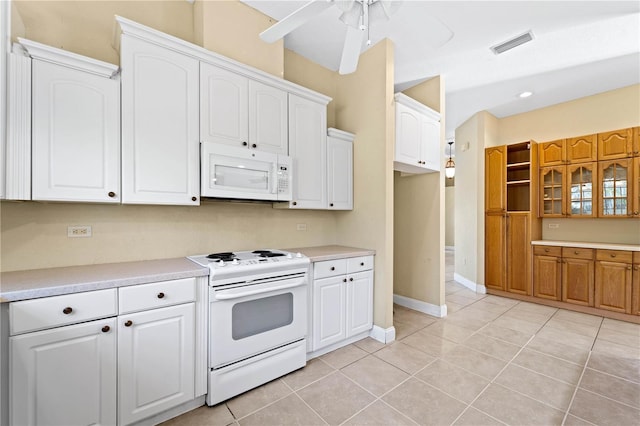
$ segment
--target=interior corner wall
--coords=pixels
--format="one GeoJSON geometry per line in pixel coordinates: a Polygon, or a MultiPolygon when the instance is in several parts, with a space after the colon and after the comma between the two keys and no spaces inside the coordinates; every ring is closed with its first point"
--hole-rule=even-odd
{"type": "Polygon", "coordinates": [[[385,39],[369,49],[360,56],[357,71],[348,75],[338,76],[336,95],[334,99],[336,111],[336,127],[355,134],[353,167],[354,201],[354,211],[337,212],[337,233],[336,242],[343,245],[369,248],[376,250],[374,284],[374,324],[385,329],[393,326],[393,186],[394,120],[393,115],[394,53],[392,41],[385,39]]]}
{"type": "MultiPolygon", "coordinates": [[[[445,203],[444,196],[444,172],[409,175],[404,175],[395,171],[394,183],[394,294],[438,306],[444,305],[444,280],[445,275],[444,258],[445,203]]],[[[440,157],[439,161],[443,167],[445,113],[444,109],[444,83],[441,77],[436,77],[406,90],[404,94],[441,113],[440,157]]]]}
{"type": "Polygon", "coordinates": [[[445,247],[453,247],[455,244],[455,186],[445,187],[445,247]]]}

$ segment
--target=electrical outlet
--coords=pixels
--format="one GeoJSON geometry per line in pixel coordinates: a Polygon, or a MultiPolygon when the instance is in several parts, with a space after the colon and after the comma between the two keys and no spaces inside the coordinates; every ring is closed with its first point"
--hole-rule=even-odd
{"type": "Polygon", "coordinates": [[[559,223],[549,223],[548,226],[549,229],[558,229],[559,227],[559,223]]]}
{"type": "Polygon", "coordinates": [[[67,230],[67,234],[69,238],[82,238],[91,237],[92,235],[92,230],[91,226],[68,226],[67,230]]]}
{"type": "Polygon", "coordinates": [[[307,224],[301,223],[303,224],[297,224],[297,231],[307,231],[307,224]]]}

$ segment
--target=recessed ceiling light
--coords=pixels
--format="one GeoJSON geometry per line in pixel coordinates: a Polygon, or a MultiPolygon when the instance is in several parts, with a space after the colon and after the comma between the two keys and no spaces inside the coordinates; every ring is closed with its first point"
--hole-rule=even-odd
{"type": "Polygon", "coordinates": [[[517,96],[520,98],[525,98],[530,97],[533,93],[534,92],[528,91],[524,91],[517,96]]]}

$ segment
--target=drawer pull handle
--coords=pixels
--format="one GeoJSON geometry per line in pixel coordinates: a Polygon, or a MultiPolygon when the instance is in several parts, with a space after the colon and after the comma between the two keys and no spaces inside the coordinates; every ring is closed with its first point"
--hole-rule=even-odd
{"type": "Polygon", "coordinates": [[[548,253],[550,250],[551,249],[545,248],[544,251],[548,253]]]}
{"type": "Polygon", "coordinates": [[[124,323],[125,327],[129,327],[133,325],[133,322],[130,320],[128,320],[124,323]]]}
{"type": "Polygon", "coordinates": [[[157,298],[161,299],[165,297],[165,294],[163,292],[159,292],[161,293],[158,293],[157,298]]]}
{"type": "Polygon", "coordinates": [[[614,254],[609,255],[613,258],[614,258],[618,255],[614,254]]]}
{"type": "Polygon", "coordinates": [[[65,307],[67,308],[64,308],[62,312],[67,315],[72,313],[73,311],[74,310],[70,307],[65,307]]]}
{"type": "Polygon", "coordinates": [[[331,271],[335,271],[335,267],[331,267],[330,269],[331,271]]]}
{"type": "Polygon", "coordinates": [[[364,266],[365,264],[366,263],[362,262],[361,261],[360,266],[364,266]]]}
{"type": "Polygon", "coordinates": [[[351,276],[351,278],[349,278],[349,281],[352,282],[354,280],[351,276]]]}
{"type": "Polygon", "coordinates": [[[576,250],[575,252],[574,250],[574,254],[578,255],[579,253],[580,252],[576,250]]]}
{"type": "Polygon", "coordinates": [[[103,333],[106,333],[110,331],[110,327],[108,325],[104,325],[106,326],[102,327],[102,329],[101,329],[103,333]]]}

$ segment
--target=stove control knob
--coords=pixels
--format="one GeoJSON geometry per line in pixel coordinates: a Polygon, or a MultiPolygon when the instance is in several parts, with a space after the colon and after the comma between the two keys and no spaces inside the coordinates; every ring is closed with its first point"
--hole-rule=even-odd
{"type": "Polygon", "coordinates": [[[287,259],[292,259],[293,257],[292,253],[287,253],[286,256],[287,259]]]}
{"type": "Polygon", "coordinates": [[[304,256],[299,252],[297,253],[296,253],[295,257],[297,258],[301,258],[304,256]]]}
{"type": "Polygon", "coordinates": [[[239,263],[238,259],[233,259],[232,262],[232,264],[236,265],[240,264],[239,263]]]}
{"type": "Polygon", "coordinates": [[[225,264],[223,260],[219,260],[218,265],[220,267],[226,266],[225,265],[225,264]]]}

